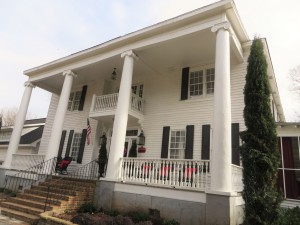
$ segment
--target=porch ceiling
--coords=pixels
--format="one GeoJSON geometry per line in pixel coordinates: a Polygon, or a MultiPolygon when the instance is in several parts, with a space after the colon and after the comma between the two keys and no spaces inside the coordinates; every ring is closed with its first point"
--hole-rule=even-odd
{"type": "MultiPolygon", "coordinates": [[[[215,53],[215,33],[212,33],[210,29],[206,29],[191,34],[179,37],[138,48],[133,48],[134,52],[138,55],[138,60],[135,61],[134,68],[134,76],[144,75],[142,76],[151,76],[151,74],[156,73],[163,75],[174,70],[181,70],[181,68],[188,66],[199,66],[214,63],[215,53]]],[[[117,68],[118,79],[121,77],[124,58],[123,60],[118,52],[114,56],[94,63],[82,65],[82,66],[72,70],[72,65],[67,66],[78,75],[74,81],[73,86],[81,85],[98,80],[110,79],[113,68],[117,68]]],[[[54,93],[59,93],[62,88],[64,78],[61,74],[61,70],[57,69],[57,74],[53,76],[42,79],[38,79],[33,81],[35,85],[54,93]]],[[[236,63],[237,59],[232,50],[231,53],[231,64],[236,63]]]]}

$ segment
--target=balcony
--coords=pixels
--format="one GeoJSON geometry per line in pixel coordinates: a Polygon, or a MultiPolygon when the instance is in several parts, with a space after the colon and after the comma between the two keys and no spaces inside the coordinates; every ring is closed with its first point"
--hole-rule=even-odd
{"type": "MultiPolygon", "coordinates": [[[[116,110],[118,101],[119,94],[118,93],[114,93],[112,94],[111,94],[99,96],[94,95],[92,101],[90,113],[89,117],[96,119],[102,118],[104,117],[108,117],[108,118],[115,115],[116,110]]],[[[132,93],[130,97],[130,102],[129,115],[133,117],[138,119],[142,119],[144,114],[144,99],[132,93]]]]}

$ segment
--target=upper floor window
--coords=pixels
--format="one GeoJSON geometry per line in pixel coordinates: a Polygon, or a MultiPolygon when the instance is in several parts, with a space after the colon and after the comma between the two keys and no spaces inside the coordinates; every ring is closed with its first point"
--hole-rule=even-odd
{"type": "Polygon", "coordinates": [[[208,68],[210,69],[205,69],[201,70],[193,71],[190,72],[189,81],[189,95],[190,97],[195,96],[200,96],[212,94],[214,93],[214,86],[215,72],[214,68],[208,68]]]}
{"type": "Polygon", "coordinates": [[[143,93],[144,85],[142,84],[135,84],[137,85],[132,85],[132,93],[135,94],[141,98],[143,97],[143,93]]]}
{"type": "Polygon", "coordinates": [[[70,95],[69,99],[68,106],[67,110],[70,111],[78,110],[79,108],[80,102],[82,91],[74,91],[76,92],[71,92],[70,95]]]}

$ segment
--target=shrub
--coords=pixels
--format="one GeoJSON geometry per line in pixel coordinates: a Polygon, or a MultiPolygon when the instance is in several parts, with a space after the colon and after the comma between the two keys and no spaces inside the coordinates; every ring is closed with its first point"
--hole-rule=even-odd
{"type": "Polygon", "coordinates": [[[84,205],[83,203],[77,211],[79,213],[93,213],[97,211],[96,209],[92,203],[84,203],[84,205]]]}
{"type": "Polygon", "coordinates": [[[180,225],[180,223],[173,219],[171,220],[164,220],[163,225],[180,225]]]}
{"type": "Polygon", "coordinates": [[[279,223],[277,224],[284,225],[299,225],[300,223],[300,209],[299,207],[295,207],[295,208],[282,209],[280,215],[279,219],[279,223]]]}

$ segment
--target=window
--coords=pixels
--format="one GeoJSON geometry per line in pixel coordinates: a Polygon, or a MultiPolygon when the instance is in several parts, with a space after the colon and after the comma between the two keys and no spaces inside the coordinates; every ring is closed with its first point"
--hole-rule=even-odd
{"type": "Polygon", "coordinates": [[[200,71],[191,72],[190,77],[190,96],[194,96],[203,95],[203,72],[202,70],[200,71]]]}
{"type": "Polygon", "coordinates": [[[184,157],[185,150],[186,138],[185,130],[172,130],[171,133],[169,149],[169,153],[170,159],[184,159],[185,155],[184,157]]]}
{"type": "Polygon", "coordinates": [[[210,69],[203,70],[199,70],[190,72],[189,81],[189,96],[191,97],[196,96],[200,96],[212,94],[214,93],[214,86],[215,72],[214,68],[208,68],[210,69]]]}
{"type": "Polygon", "coordinates": [[[70,111],[78,110],[79,109],[79,105],[81,97],[81,93],[82,93],[81,91],[77,91],[75,92],[71,92],[69,99],[68,106],[67,110],[70,111]]]}
{"type": "Polygon", "coordinates": [[[136,85],[132,85],[132,93],[138,95],[141,99],[143,96],[143,84],[138,84],[136,85]]]}
{"type": "Polygon", "coordinates": [[[292,199],[300,200],[300,143],[300,137],[280,137],[279,139],[280,143],[279,148],[281,156],[281,161],[277,180],[279,188],[283,193],[285,198],[292,199]]]}
{"type": "Polygon", "coordinates": [[[72,161],[77,161],[78,157],[78,155],[80,147],[82,133],[75,133],[73,139],[72,148],[71,153],[72,161]]]}
{"type": "Polygon", "coordinates": [[[4,130],[0,132],[0,141],[9,141],[10,137],[11,137],[12,131],[8,130],[10,131],[6,131],[4,130]]]}

